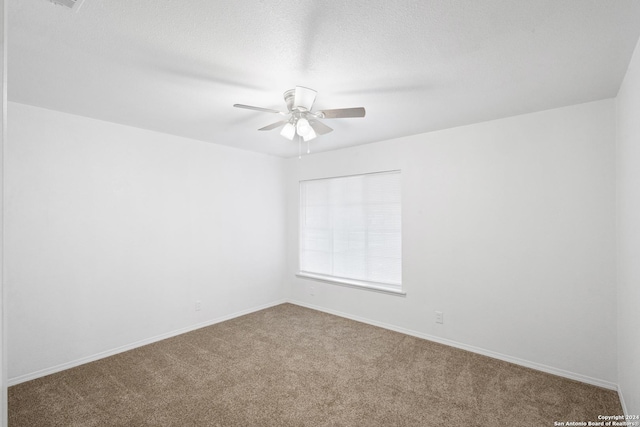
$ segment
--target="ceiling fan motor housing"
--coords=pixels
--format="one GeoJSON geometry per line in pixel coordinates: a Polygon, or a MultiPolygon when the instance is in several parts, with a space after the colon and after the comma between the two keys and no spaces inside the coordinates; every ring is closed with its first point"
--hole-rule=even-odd
{"type": "Polygon", "coordinates": [[[285,91],[283,96],[287,106],[288,111],[292,111],[294,107],[295,91],[295,89],[291,89],[286,91],[285,91]]]}

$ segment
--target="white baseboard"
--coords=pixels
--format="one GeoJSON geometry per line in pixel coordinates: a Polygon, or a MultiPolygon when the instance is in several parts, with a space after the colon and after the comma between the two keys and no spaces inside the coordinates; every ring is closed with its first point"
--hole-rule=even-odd
{"type": "Polygon", "coordinates": [[[364,323],[416,337],[472,352],[536,370],[581,382],[616,391],[622,396],[620,392],[617,384],[607,381],[560,369],[514,357],[473,346],[427,334],[380,322],[306,303],[299,301],[289,299],[287,302],[304,307],[324,312],[364,323]]]}
{"type": "Polygon", "coordinates": [[[284,299],[262,305],[196,324],[129,344],[72,361],[13,378],[9,378],[7,382],[7,386],[11,386],[59,372],[68,369],[98,360],[146,345],[169,338],[208,326],[248,314],[288,302],[284,299]]]}
{"type": "Polygon", "coordinates": [[[627,410],[622,391],[619,385],[617,389],[619,399],[623,410],[623,414],[626,416],[630,415],[629,414],[627,410]]]}
{"type": "Polygon", "coordinates": [[[435,342],[501,360],[518,365],[608,389],[617,391],[624,413],[628,414],[622,392],[617,384],[564,370],[510,356],[473,346],[388,324],[330,309],[290,299],[283,299],[196,324],[116,348],[27,374],[7,379],[7,386],[11,386],[65,370],[146,345],[198,329],[228,320],[268,308],[287,302],[293,304],[342,317],[435,342]]]}

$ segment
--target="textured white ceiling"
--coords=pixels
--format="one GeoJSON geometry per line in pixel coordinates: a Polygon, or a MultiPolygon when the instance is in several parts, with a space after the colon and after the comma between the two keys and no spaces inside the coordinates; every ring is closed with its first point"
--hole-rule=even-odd
{"type": "Polygon", "coordinates": [[[297,156],[297,145],[281,137],[278,130],[258,133],[257,129],[280,119],[277,115],[233,108],[234,102],[284,110],[283,92],[299,84],[319,91],[314,109],[365,106],[366,118],[324,120],[336,130],[311,142],[313,153],[615,96],[640,33],[640,0],[467,0],[305,1],[255,0],[234,1],[190,0],[86,0],[78,14],[44,0],[9,0],[8,100],[284,157],[297,156]]]}

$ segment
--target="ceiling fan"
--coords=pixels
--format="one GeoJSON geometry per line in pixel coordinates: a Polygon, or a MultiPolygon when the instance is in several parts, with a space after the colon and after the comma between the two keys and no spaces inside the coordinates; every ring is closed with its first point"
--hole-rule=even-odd
{"type": "Polygon", "coordinates": [[[286,103],[288,111],[286,112],[265,108],[239,104],[234,104],[235,107],[277,114],[287,117],[279,121],[258,129],[261,131],[273,130],[284,125],[280,134],[291,141],[296,134],[307,142],[321,135],[331,132],[333,129],[321,122],[320,119],[364,117],[366,112],[364,107],[322,110],[313,112],[311,110],[317,94],[315,90],[300,86],[296,86],[295,89],[291,89],[284,92],[284,99],[286,103]]]}

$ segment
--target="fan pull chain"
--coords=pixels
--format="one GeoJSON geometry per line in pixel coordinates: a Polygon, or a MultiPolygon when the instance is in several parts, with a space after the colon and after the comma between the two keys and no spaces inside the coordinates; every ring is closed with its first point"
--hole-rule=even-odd
{"type": "Polygon", "coordinates": [[[299,151],[298,149],[299,153],[299,159],[301,159],[301,139],[299,135],[298,136],[298,145],[299,151]]]}
{"type": "Polygon", "coordinates": [[[310,154],[309,140],[305,141],[307,142],[307,154],[310,154]]]}

